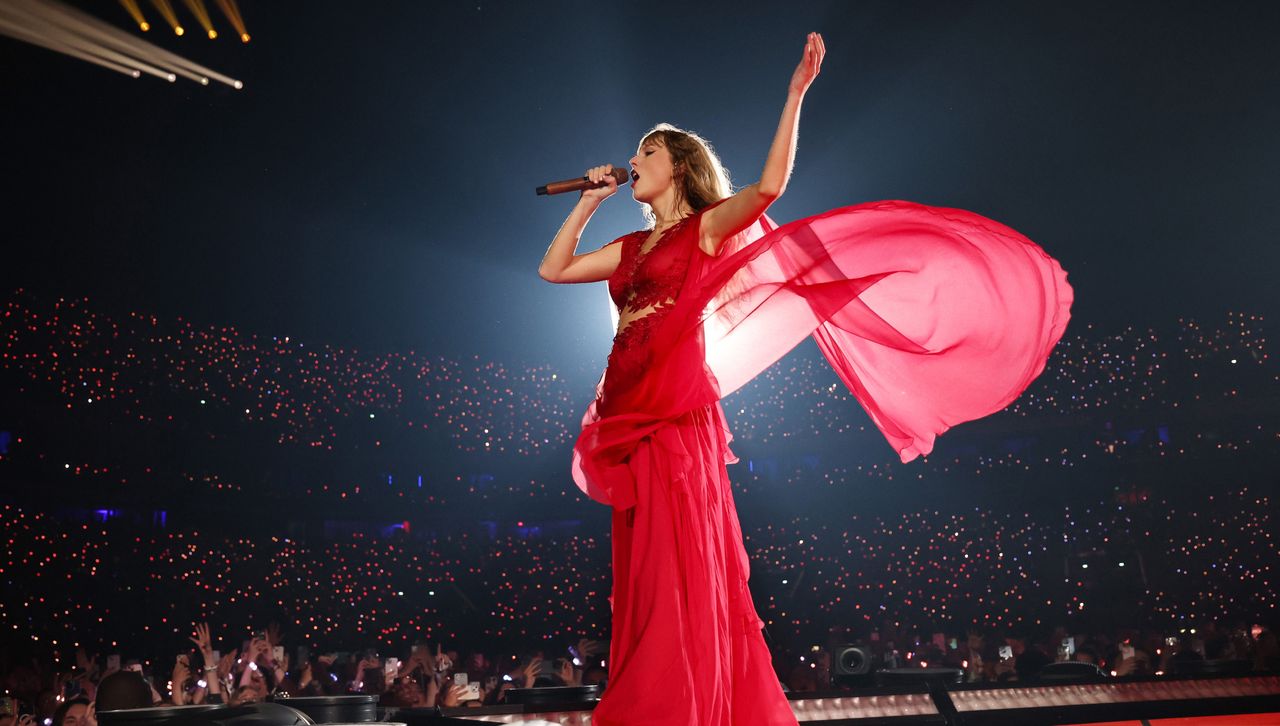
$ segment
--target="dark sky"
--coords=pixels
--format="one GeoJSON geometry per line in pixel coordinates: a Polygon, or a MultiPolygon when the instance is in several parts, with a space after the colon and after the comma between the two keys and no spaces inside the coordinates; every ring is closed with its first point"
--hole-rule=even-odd
{"type": "MultiPolygon", "coordinates": [[[[1075,322],[1159,324],[1231,310],[1277,313],[1280,168],[1280,4],[1259,2],[993,3],[936,2],[594,3],[532,2],[239,2],[253,43],[151,32],[148,39],[245,82],[245,90],[123,76],[0,36],[0,120],[4,134],[2,283],[46,297],[88,295],[112,311],[137,310],[320,343],[601,366],[611,333],[604,286],[552,286],[537,279],[536,265],[574,198],[535,198],[533,187],[601,162],[625,163],[643,131],[661,120],[698,130],[714,142],[739,185],[756,180],[807,31],[823,32],[829,56],[805,103],[794,181],[770,213],[780,222],[862,201],[893,198],[972,209],[1018,228],[1061,260],[1077,290],[1075,322]]],[[[590,249],[641,225],[637,206],[622,192],[604,205],[583,239],[590,249]]],[[[117,26],[136,32],[117,2],[79,3],[117,26]]]]}

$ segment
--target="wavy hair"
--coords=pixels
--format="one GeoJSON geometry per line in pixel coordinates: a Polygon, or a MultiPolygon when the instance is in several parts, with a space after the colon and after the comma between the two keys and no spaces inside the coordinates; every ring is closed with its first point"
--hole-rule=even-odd
{"type": "MultiPolygon", "coordinates": [[[[733,194],[729,176],[710,143],[697,134],[666,123],[659,123],[643,136],[639,148],[653,142],[666,148],[672,159],[675,186],[677,193],[676,205],[685,200],[695,212],[733,194]]],[[[650,204],[642,204],[642,214],[651,228],[656,222],[656,216],[650,204]]]]}

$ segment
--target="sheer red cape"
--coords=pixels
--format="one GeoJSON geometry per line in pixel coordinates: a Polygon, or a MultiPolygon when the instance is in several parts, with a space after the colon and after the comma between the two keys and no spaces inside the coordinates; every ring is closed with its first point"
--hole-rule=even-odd
{"type": "Polygon", "coordinates": [[[810,335],[845,384],[905,463],[932,450],[935,438],[952,426],[999,411],[1015,399],[1043,369],[1049,352],[1065,331],[1074,294],[1060,265],[1035,243],[1005,225],[964,210],[933,207],[902,201],[882,201],[841,208],[776,227],[767,216],[725,243],[714,258],[695,249],[680,293],[650,337],[650,364],[627,381],[610,381],[606,370],[575,446],[572,471],[576,484],[593,499],[623,510],[636,503],[635,479],[626,462],[640,440],[683,414],[713,403],[744,385],[810,335]]]}

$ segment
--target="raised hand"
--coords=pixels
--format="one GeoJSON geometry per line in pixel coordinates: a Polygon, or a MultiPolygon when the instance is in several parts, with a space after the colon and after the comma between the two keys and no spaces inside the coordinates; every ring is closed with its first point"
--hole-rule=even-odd
{"type": "Polygon", "coordinates": [[[437,673],[442,673],[452,668],[454,663],[443,652],[442,647],[438,642],[436,653],[434,657],[434,668],[437,673]]]}
{"type": "Polygon", "coordinates": [[[250,642],[250,646],[245,655],[250,662],[256,662],[264,656],[270,656],[270,644],[266,637],[255,635],[250,642]]]}
{"type": "Polygon", "coordinates": [[[461,698],[467,687],[452,683],[443,695],[440,706],[447,708],[453,708],[459,705],[461,698]]]}
{"type": "Polygon", "coordinates": [[[578,685],[576,676],[576,672],[572,662],[566,659],[562,663],[561,669],[557,674],[566,685],[578,685]]]}
{"type": "Polygon", "coordinates": [[[582,198],[601,201],[616,193],[618,186],[616,179],[612,175],[613,165],[607,164],[602,166],[593,167],[587,171],[585,175],[594,184],[604,183],[602,187],[586,189],[582,193],[582,198]]]}
{"type": "Polygon", "coordinates": [[[535,656],[521,671],[524,681],[524,688],[532,688],[540,669],[543,659],[539,656],[535,656]]]}
{"type": "Polygon", "coordinates": [[[821,35],[817,33],[809,33],[802,59],[793,74],[789,87],[790,92],[801,95],[805,93],[819,74],[822,61],[825,55],[825,47],[821,35]]]}
{"type": "Polygon", "coordinates": [[[267,640],[272,647],[281,645],[282,641],[282,637],[279,624],[273,621],[268,624],[265,634],[267,640]]]}
{"type": "Polygon", "coordinates": [[[184,705],[186,694],[184,688],[187,681],[190,677],[189,665],[185,654],[181,654],[177,656],[171,676],[171,697],[174,705],[184,705]]]}
{"type": "Polygon", "coordinates": [[[197,623],[194,627],[195,635],[188,639],[197,647],[201,654],[205,658],[204,665],[207,666],[215,665],[211,662],[212,648],[210,630],[207,623],[197,623]]]}
{"type": "Polygon", "coordinates": [[[226,678],[231,672],[238,654],[238,649],[233,649],[230,653],[224,654],[218,664],[217,674],[220,680],[226,678]]]}

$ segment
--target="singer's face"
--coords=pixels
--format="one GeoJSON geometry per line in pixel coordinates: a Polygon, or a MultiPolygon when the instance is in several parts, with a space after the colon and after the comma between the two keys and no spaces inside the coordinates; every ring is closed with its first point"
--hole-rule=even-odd
{"type": "Polygon", "coordinates": [[[662,144],[655,141],[646,141],[629,162],[632,170],[632,188],[633,198],[642,203],[650,203],[671,186],[673,178],[673,164],[667,148],[662,144]]]}

